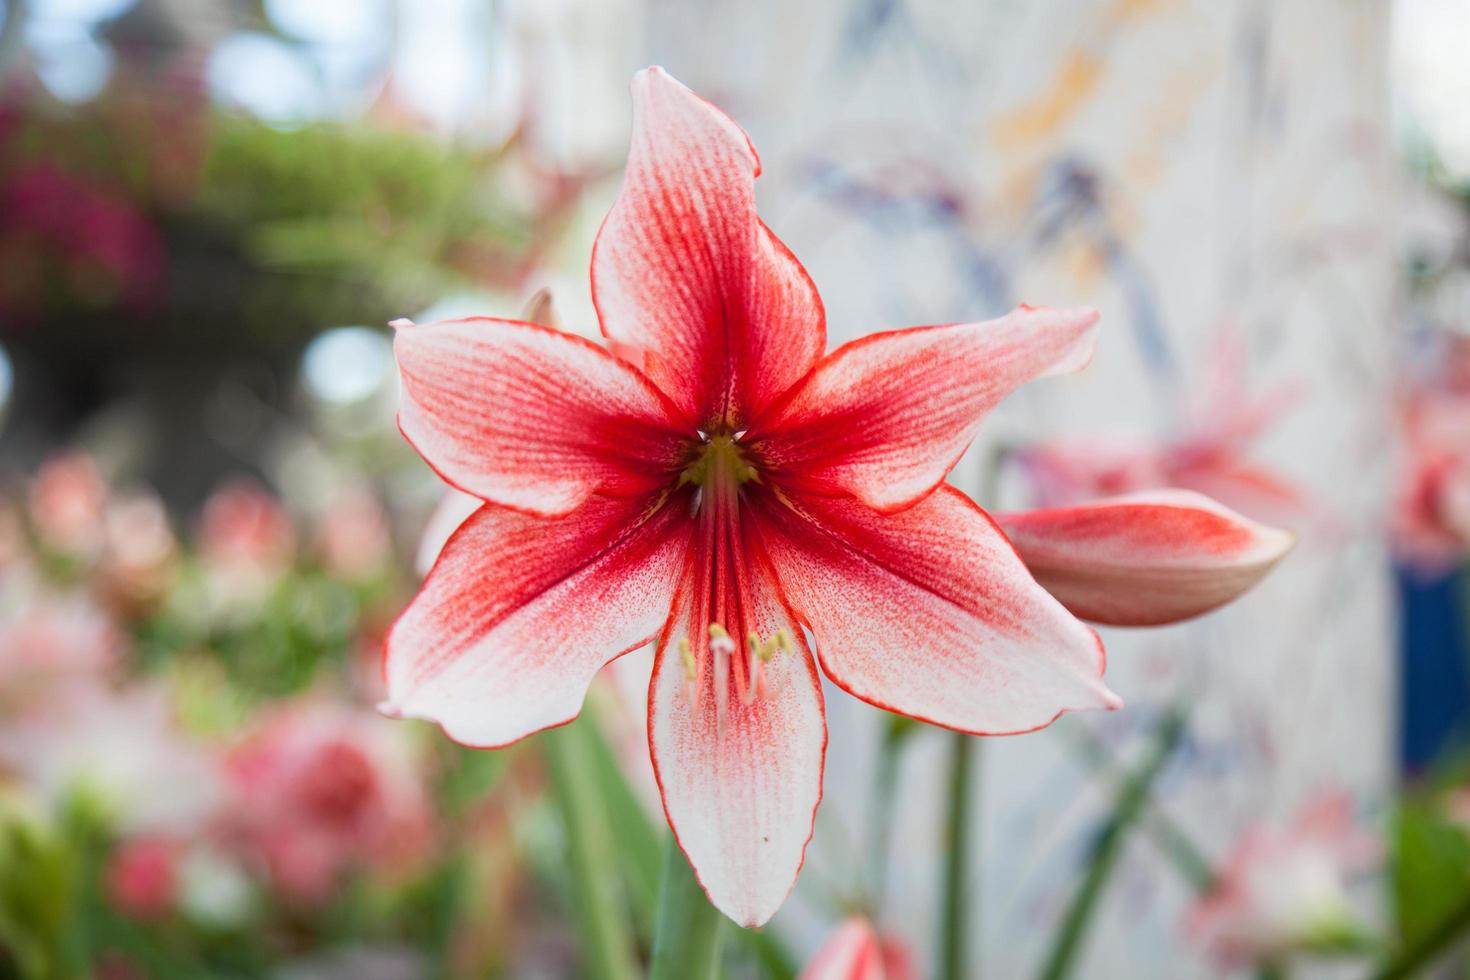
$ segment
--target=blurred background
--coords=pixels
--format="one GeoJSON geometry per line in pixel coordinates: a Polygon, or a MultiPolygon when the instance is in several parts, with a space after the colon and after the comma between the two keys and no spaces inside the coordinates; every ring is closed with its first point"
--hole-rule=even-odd
{"type": "MultiPolygon", "coordinates": [[[[1470,683],[1466,636],[1470,507],[1470,4],[1462,0],[981,0],[704,0],[0,0],[0,977],[580,977],[563,810],[536,739],[496,754],[458,749],[431,727],[377,717],[379,639],[462,511],[398,435],[389,319],[517,313],[547,286],[568,329],[596,335],[586,272],[593,236],[621,181],[632,71],[656,62],[734,115],[761,149],[763,217],[803,260],[824,296],[834,345],[879,328],[993,317],[1020,302],[1099,307],[1105,330],[1096,363],[1084,375],[1034,384],[1003,405],[953,479],[988,506],[1030,507],[1166,485],[1192,488],[1300,536],[1298,548],[1259,590],[1216,617],[1149,633],[1106,631],[1111,682],[1128,709],[976,746],[972,849],[959,877],[971,897],[970,975],[1023,976],[1036,970],[1110,819],[1123,773],[1158,754],[1144,829],[1122,845],[1076,975],[1168,978],[1225,976],[1242,965],[1192,929],[1204,869],[1225,867],[1241,838],[1331,798],[1379,845],[1348,874],[1352,929],[1314,938],[1292,976],[1356,976],[1365,943],[1413,941],[1470,891],[1470,683]]],[[[764,934],[730,943],[732,976],[790,976],[849,913],[866,915],[922,977],[934,972],[938,885],[949,869],[947,734],[895,728],[876,710],[834,695],[824,803],[798,891],[764,934]]],[[[630,867],[622,884],[638,948],[646,950],[662,827],[641,724],[647,653],[630,655],[595,686],[583,728],[602,775],[596,802],[630,867]]]]}

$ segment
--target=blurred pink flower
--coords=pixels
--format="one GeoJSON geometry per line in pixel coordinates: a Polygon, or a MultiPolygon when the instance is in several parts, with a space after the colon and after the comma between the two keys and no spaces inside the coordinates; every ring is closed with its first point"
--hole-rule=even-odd
{"type": "Polygon", "coordinates": [[[799,980],[918,980],[919,973],[914,964],[911,951],[898,939],[880,936],[868,919],[855,915],[844,921],[806,965],[799,976],[799,980]]]}
{"type": "Polygon", "coordinates": [[[107,508],[105,523],[106,542],[99,585],[114,607],[130,615],[146,611],[164,597],[172,578],[178,552],[177,543],[162,502],[155,495],[147,494],[116,501],[107,508]]]}
{"type": "Polygon", "coordinates": [[[73,556],[92,556],[101,548],[104,538],[104,516],[109,494],[108,487],[93,459],[82,452],[70,452],[50,458],[42,465],[30,489],[29,500],[31,521],[41,542],[50,549],[73,556]]]}
{"type": "Polygon", "coordinates": [[[238,598],[255,598],[278,579],[288,568],[295,558],[296,538],[294,526],[277,498],[257,483],[248,479],[236,479],[216,489],[205,503],[199,527],[198,550],[208,576],[225,595],[238,598]]]}
{"type": "Polygon", "coordinates": [[[269,717],[229,754],[225,767],[233,792],[222,819],[223,844],[268,877],[281,892],[309,905],[328,899],[347,872],[368,867],[393,873],[413,866],[430,844],[431,812],[412,760],[396,731],[378,716],[347,706],[315,700],[285,707],[269,717]]]}
{"type": "Polygon", "coordinates": [[[1194,490],[1258,520],[1290,524],[1299,522],[1306,501],[1301,492],[1280,475],[1250,459],[1251,446],[1298,401],[1300,391],[1289,385],[1252,399],[1244,389],[1244,352],[1236,335],[1227,333],[1217,342],[1203,394],[1186,413],[1184,429],[1178,436],[1160,441],[1137,438],[1101,437],[1052,441],[1025,448],[1016,454],[1039,505],[1050,507],[1164,487],[1194,490]]]}
{"type": "Polygon", "coordinates": [[[138,919],[161,918],[173,909],[177,890],[177,864],[180,855],[178,845],[167,837],[156,835],[144,835],[125,841],[116,848],[109,858],[104,873],[104,884],[109,901],[125,915],[138,919]]]}
{"type": "Polygon", "coordinates": [[[1428,574],[1444,573],[1463,561],[1470,552],[1470,394],[1444,389],[1425,389],[1407,397],[1400,414],[1401,434],[1400,463],[1391,521],[1392,542],[1400,560],[1428,574]]]}
{"type": "Polygon", "coordinates": [[[317,529],[316,550],[324,567],[329,574],[350,581],[367,580],[382,571],[392,557],[392,537],[387,516],[377,498],[369,490],[354,486],[338,494],[330,505],[317,529]]]}
{"type": "Polygon", "coordinates": [[[39,581],[7,581],[7,593],[0,607],[0,712],[28,716],[42,711],[65,689],[78,685],[95,686],[117,665],[127,640],[112,618],[84,593],[51,593],[39,581]]]}
{"type": "Polygon", "coordinates": [[[0,741],[0,757],[21,776],[22,783],[41,799],[55,803],[80,792],[101,806],[118,831],[125,835],[157,833],[184,838],[201,832],[216,811],[221,796],[216,760],[206,748],[188,739],[178,726],[164,689],[140,683],[117,691],[98,685],[75,685],[60,696],[50,698],[8,730],[0,741]]]}
{"type": "Polygon", "coordinates": [[[1372,866],[1380,857],[1381,845],[1374,836],[1354,825],[1350,799],[1344,794],[1321,794],[1308,801],[1287,828],[1257,827],[1246,834],[1236,845],[1211,891],[1197,902],[1188,919],[1189,934],[1225,966],[1272,960],[1294,951],[1329,947],[1354,935],[1355,922],[1346,891],[1349,876],[1372,866]]]}

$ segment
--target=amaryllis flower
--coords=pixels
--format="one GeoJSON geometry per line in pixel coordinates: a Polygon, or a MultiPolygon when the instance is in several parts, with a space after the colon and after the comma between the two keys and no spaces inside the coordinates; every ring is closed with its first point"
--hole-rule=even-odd
{"type": "Polygon", "coordinates": [[[854,916],[844,921],[832,934],[802,970],[798,980],[916,980],[920,975],[914,964],[911,952],[899,941],[880,936],[870,921],[860,916],[854,916]]]}
{"type": "Polygon", "coordinates": [[[1353,944],[1358,933],[1346,889],[1351,876],[1370,867],[1381,855],[1381,846],[1374,836],[1354,824],[1350,800],[1345,794],[1329,793],[1311,797],[1288,827],[1256,827],[1242,838],[1231,853],[1215,886],[1193,908],[1188,924],[1189,933],[1219,961],[1228,965],[1271,961],[1294,951],[1341,948],[1353,944]]]}
{"type": "Polygon", "coordinates": [[[437,721],[455,740],[492,748],[575,718],[592,677],[612,658],[655,641],[657,648],[649,699],[649,744],[667,818],[713,904],[742,925],[765,923],[788,895],[802,862],[821,791],[826,732],[817,664],[836,685],[871,704],[968,733],[995,734],[1035,730],[1069,710],[1117,708],[1120,700],[1104,685],[1101,641],[1036,582],[992,519],[944,479],[993,405],[1024,381],[1086,364],[1093,347],[1096,313],[1023,307],[997,320],[915,328],[870,336],[825,355],[824,307],[804,269],[755,214],[753,190],[760,163],[746,136],[732,121],[655,67],[634,78],[634,128],[625,184],[593,248],[593,293],[607,347],[533,323],[483,318],[397,326],[401,431],[448,483],[486,502],[457,529],[386,642],[387,713],[437,721]]]}

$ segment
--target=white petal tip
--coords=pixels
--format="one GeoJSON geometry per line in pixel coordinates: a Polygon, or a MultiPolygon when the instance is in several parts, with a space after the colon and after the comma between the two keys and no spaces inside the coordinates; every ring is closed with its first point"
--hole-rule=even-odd
{"type": "Polygon", "coordinates": [[[387,700],[382,700],[375,706],[378,713],[387,718],[397,720],[402,719],[406,716],[402,707],[387,700]]]}
{"type": "Polygon", "coordinates": [[[403,330],[412,328],[417,325],[409,318],[398,318],[389,322],[389,326],[395,330],[403,330]]]}

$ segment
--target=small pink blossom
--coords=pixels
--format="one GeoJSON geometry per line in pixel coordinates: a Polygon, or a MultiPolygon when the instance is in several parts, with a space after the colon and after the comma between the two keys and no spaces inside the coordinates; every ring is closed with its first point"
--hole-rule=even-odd
{"type": "Polygon", "coordinates": [[[381,572],[392,558],[392,540],[387,516],[377,498],[365,489],[355,487],[342,492],[330,505],[317,529],[316,550],[327,572],[336,577],[350,581],[368,579],[381,572]]]}
{"type": "Polygon", "coordinates": [[[225,845],[268,877],[281,892],[312,905],[328,898],[347,872],[367,867],[391,872],[412,866],[427,847],[431,816],[413,762],[391,727],[371,713],[323,701],[311,701],[276,712],[230,753],[226,766],[233,797],[222,822],[225,845]]]}
{"type": "Polygon", "coordinates": [[[108,487],[92,458],[80,452],[71,452],[52,458],[42,465],[30,489],[30,516],[36,532],[45,546],[68,555],[91,556],[102,546],[104,532],[104,516],[109,494],[108,487]]]}
{"type": "Polygon", "coordinates": [[[295,550],[295,531],[278,499],[258,484],[248,479],[237,479],[216,490],[206,502],[199,531],[199,548],[206,561],[222,564],[247,564],[267,568],[279,568],[292,561],[295,550]]]}
{"type": "Polygon", "coordinates": [[[802,970],[798,980],[916,980],[920,975],[914,964],[912,953],[904,943],[892,937],[881,936],[869,920],[858,915],[844,920],[802,970]]]}
{"type": "Polygon", "coordinates": [[[22,579],[8,582],[6,601],[0,608],[0,713],[7,711],[25,715],[35,714],[62,690],[78,685],[93,686],[118,664],[127,641],[112,618],[84,593],[52,593],[36,581],[22,579]]]}
{"type": "Polygon", "coordinates": [[[105,870],[104,883],[109,900],[122,913],[136,919],[156,919],[168,914],[174,907],[177,888],[177,864],[179,853],[177,844],[164,836],[148,835],[126,841],[118,847],[110,857],[105,870]]]}
{"type": "Polygon", "coordinates": [[[126,613],[133,614],[149,609],[163,597],[172,579],[178,551],[177,543],[161,501],[154,495],[139,495],[115,502],[108,507],[105,521],[106,543],[101,572],[101,587],[115,606],[126,613]]]}
{"type": "Polygon", "coordinates": [[[1354,933],[1354,918],[1346,890],[1349,877],[1377,862],[1381,847],[1374,837],[1354,825],[1349,797],[1341,794],[1322,794],[1310,800],[1286,828],[1261,826],[1249,831],[1233,849],[1213,889],[1196,904],[1187,923],[1190,935],[1223,964],[1234,965],[1272,960],[1290,952],[1328,946],[1354,933]]]}

